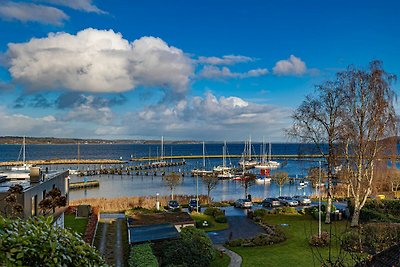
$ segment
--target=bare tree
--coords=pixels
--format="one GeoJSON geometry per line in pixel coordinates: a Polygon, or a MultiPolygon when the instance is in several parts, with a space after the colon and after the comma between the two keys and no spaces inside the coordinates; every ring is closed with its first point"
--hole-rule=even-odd
{"type": "Polygon", "coordinates": [[[283,171],[281,171],[274,173],[274,175],[272,176],[272,180],[278,184],[280,189],[280,191],[279,195],[281,196],[282,190],[283,185],[288,182],[289,178],[288,173],[283,171]]]}
{"type": "Polygon", "coordinates": [[[343,74],[339,73],[334,81],[328,81],[320,85],[316,86],[316,90],[315,95],[306,97],[302,104],[295,110],[292,116],[293,122],[293,127],[286,132],[291,137],[305,143],[311,143],[315,144],[320,154],[327,161],[327,169],[328,185],[327,196],[328,200],[325,223],[330,223],[330,215],[332,200],[332,178],[336,162],[337,151],[335,143],[339,140],[341,130],[343,106],[344,101],[343,90],[343,74]]]}
{"type": "Polygon", "coordinates": [[[212,174],[207,175],[203,176],[203,185],[204,183],[207,187],[207,200],[208,204],[210,200],[210,195],[212,190],[215,189],[218,184],[218,177],[212,174]]]}
{"type": "Polygon", "coordinates": [[[62,195],[60,190],[57,188],[55,188],[50,191],[46,193],[45,198],[41,201],[39,203],[39,207],[42,212],[43,215],[47,215],[52,211],[54,212],[57,207],[62,207],[67,205],[67,201],[66,197],[62,195]]]}
{"type": "Polygon", "coordinates": [[[390,189],[392,192],[396,192],[399,191],[400,187],[400,170],[399,170],[396,168],[395,170],[394,168],[390,170],[389,169],[388,176],[390,183],[390,189]]]}
{"type": "Polygon", "coordinates": [[[344,164],[346,168],[347,179],[350,185],[350,192],[354,199],[354,212],[352,217],[351,226],[357,226],[359,222],[359,218],[360,212],[372,190],[373,181],[376,175],[376,170],[377,162],[383,159],[384,156],[389,154],[393,150],[389,147],[392,142],[387,142],[396,132],[396,115],[393,102],[397,99],[394,92],[391,88],[391,84],[397,77],[384,71],[382,67],[382,62],[378,61],[371,62],[368,70],[361,70],[350,67],[346,72],[345,83],[345,111],[343,115],[344,127],[342,133],[343,152],[345,156],[344,164]]]}
{"type": "MultiPolygon", "coordinates": [[[[314,186],[316,191],[317,191],[317,187],[320,186],[319,183],[319,179],[320,171],[318,167],[312,167],[308,169],[307,174],[307,178],[310,182],[311,181],[313,188],[314,186]]],[[[321,179],[327,176],[325,170],[321,170],[321,179]]]]}
{"type": "Polygon", "coordinates": [[[241,184],[242,186],[245,190],[245,198],[247,198],[248,194],[248,189],[255,184],[255,181],[256,175],[251,173],[245,173],[242,178],[241,180],[241,184]]]}
{"type": "Polygon", "coordinates": [[[176,187],[181,181],[182,177],[178,174],[174,172],[172,172],[169,174],[164,176],[164,180],[167,186],[170,188],[171,192],[171,198],[173,201],[174,197],[174,191],[176,187]]]}
{"type": "Polygon", "coordinates": [[[3,200],[5,201],[6,205],[4,206],[4,210],[3,212],[5,216],[14,217],[22,213],[23,211],[23,206],[19,203],[18,199],[22,193],[23,189],[22,185],[16,184],[15,184],[8,189],[8,193],[4,199],[3,200]]]}

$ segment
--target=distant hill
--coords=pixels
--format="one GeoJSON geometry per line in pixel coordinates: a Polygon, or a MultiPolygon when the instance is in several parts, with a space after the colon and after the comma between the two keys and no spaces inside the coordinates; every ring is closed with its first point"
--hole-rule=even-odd
{"type": "MultiPolygon", "coordinates": [[[[85,144],[159,144],[162,142],[159,140],[134,140],[124,139],[116,140],[94,139],[65,138],[43,137],[26,137],[26,144],[78,144],[76,143],[85,144]]],[[[19,136],[0,136],[0,144],[22,144],[23,137],[19,136]]],[[[164,142],[167,144],[196,144],[201,142],[188,140],[186,141],[169,141],[165,140],[164,142]]]]}

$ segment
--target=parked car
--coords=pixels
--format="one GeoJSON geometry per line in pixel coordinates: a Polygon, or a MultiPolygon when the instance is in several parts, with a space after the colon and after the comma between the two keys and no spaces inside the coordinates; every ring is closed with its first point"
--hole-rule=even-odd
{"type": "Polygon", "coordinates": [[[281,205],[280,200],[277,198],[267,198],[263,200],[262,205],[265,207],[277,207],[281,205]]]}
{"type": "Polygon", "coordinates": [[[167,209],[168,208],[170,210],[175,210],[180,208],[180,206],[178,202],[178,201],[175,200],[172,200],[168,201],[167,209]]]}
{"type": "Polygon", "coordinates": [[[298,206],[299,204],[300,203],[296,200],[295,200],[290,197],[280,197],[278,198],[281,204],[281,205],[286,206],[298,206]]]}
{"type": "Polygon", "coordinates": [[[311,205],[311,199],[309,197],[305,196],[293,196],[293,200],[294,199],[298,201],[300,205],[311,205]]]}
{"type": "Polygon", "coordinates": [[[239,199],[235,201],[234,206],[234,207],[241,208],[252,208],[252,202],[248,199],[239,199]]]}
{"type": "Polygon", "coordinates": [[[189,203],[188,208],[189,212],[196,211],[197,211],[197,207],[199,212],[201,211],[201,209],[200,202],[195,199],[191,199],[189,203]]]}

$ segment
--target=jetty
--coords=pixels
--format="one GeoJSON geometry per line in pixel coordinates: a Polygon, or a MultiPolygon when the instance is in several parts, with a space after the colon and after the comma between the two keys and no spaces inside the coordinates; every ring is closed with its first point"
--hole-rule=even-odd
{"type": "Polygon", "coordinates": [[[69,189],[72,190],[81,189],[92,188],[99,187],[100,184],[98,180],[89,180],[91,181],[78,182],[74,182],[69,184],[69,189]]]}
{"type": "MultiPolygon", "coordinates": [[[[48,159],[46,160],[32,160],[26,161],[26,164],[35,165],[64,165],[83,164],[123,164],[127,163],[126,161],[109,159],[48,159]]],[[[22,165],[20,161],[9,161],[7,162],[0,162],[0,167],[5,167],[22,165]]]]}

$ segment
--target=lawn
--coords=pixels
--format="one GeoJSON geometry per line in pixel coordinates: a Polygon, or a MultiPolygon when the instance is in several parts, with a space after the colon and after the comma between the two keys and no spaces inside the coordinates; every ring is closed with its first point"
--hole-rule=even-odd
{"type": "Polygon", "coordinates": [[[65,228],[68,228],[77,233],[83,236],[86,229],[86,226],[88,222],[88,218],[83,218],[75,219],[75,214],[65,214],[64,217],[64,224],[65,228]]]}
{"type": "Polygon", "coordinates": [[[228,229],[229,226],[228,223],[217,223],[212,216],[209,216],[202,213],[191,213],[190,215],[195,221],[200,223],[201,224],[205,221],[209,222],[208,223],[208,227],[200,227],[198,228],[202,229],[207,232],[212,231],[216,231],[228,229]]]}
{"type": "Polygon", "coordinates": [[[220,254],[218,252],[211,263],[210,267],[228,267],[230,262],[230,257],[224,253],[222,258],[221,256],[220,258],[220,254]]]}
{"type": "MultiPolygon", "coordinates": [[[[288,226],[283,228],[287,237],[286,241],[276,245],[257,247],[239,247],[229,248],[242,256],[243,260],[242,266],[300,266],[304,267],[311,266],[321,266],[317,256],[320,252],[324,258],[328,258],[329,249],[325,248],[312,251],[308,243],[311,233],[318,233],[318,221],[314,220],[309,216],[305,215],[266,215],[263,220],[268,223],[273,225],[288,224],[288,226]]],[[[347,222],[343,221],[332,223],[332,235],[336,234],[340,235],[346,228],[347,222]]],[[[333,256],[338,254],[339,245],[334,239],[331,251],[333,256]]],[[[329,232],[329,225],[322,224],[322,229],[329,232]]]]}

